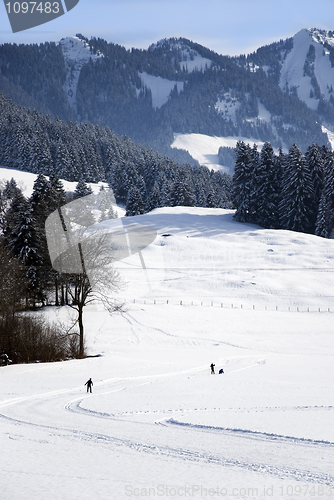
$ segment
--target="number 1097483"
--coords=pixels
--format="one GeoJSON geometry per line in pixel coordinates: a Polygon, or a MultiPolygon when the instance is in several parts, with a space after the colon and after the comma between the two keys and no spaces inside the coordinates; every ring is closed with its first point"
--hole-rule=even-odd
{"type": "Polygon", "coordinates": [[[55,14],[59,13],[60,7],[58,2],[24,2],[26,1],[21,2],[15,1],[17,2],[9,2],[5,4],[7,9],[8,14],[12,14],[12,13],[16,14],[23,13],[21,14],[34,13],[55,14]]]}

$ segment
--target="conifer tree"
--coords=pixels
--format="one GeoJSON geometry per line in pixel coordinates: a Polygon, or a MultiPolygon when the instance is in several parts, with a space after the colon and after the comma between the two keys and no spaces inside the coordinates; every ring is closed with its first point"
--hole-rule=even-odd
{"type": "Polygon", "coordinates": [[[315,227],[315,234],[326,238],[330,238],[334,225],[334,157],[332,152],[327,152],[325,159],[324,177],[323,184],[324,182],[322,194],[320,199],[318,212],[315,227]]]}
{"type": "Polygon", "coordinates": [[[282,197],[280,205],[281,220],[282,228],[302,232],[310,232],[312,223],[312,208],[314,205],[314,189],[312,183],[311,175],[305,159],[296,144],[291,145],[283,173],[282,186],[282,197]]]}
{"type": "Polygon", "coordinates": [[[81,177],[76,186],[74,193],[74,198],[76,199],[92,194],[93,192],[90,186],[88,186],[82,177],[81,177]]]}
{"type": "Polygon", "coordinates": [[[233,202],[236,208],[235,219],[240,222],[249,222],[251,218],[250,209],[251,211],[251,185],[252,181],[251,162],[251,155],[250,146],[242,141],[238,141],[235,152],[236,160],[233,178],[233,195],[232,193],[233,202]]]}
{"type": "Polygon", "coordinates": [[[257,193],[256,172],[258,171],[260,156],[256,144],[254,144],[250,152],[249,180],[249,222],[256,222],[257,212],[258,208],[257,193]]]}
{"type": "Polygon", "coordinates": [[[148,212],[152,210],[161,206],[161,198],[159,186],[157,182],[155,182],[152,190],[148,197],[146,208],[148,212]]]}
{"type": "Polygon", "coordinates": [[[13,255],[21,260],[25,267],[26,276],[28,285],[27,290],[29,299],[32,301],[32,305],[35,306],[37,302],[44,304],[46,297],[45,292],[46,288],[45,283],[45,278],[43,266],[43,257],[41,254],[41,248],[35,223],[32,214],[31,208],[26,201],[26,209],[22,214],[20,219],[12,231],[12,235],[9,247],[13,255]]]}
{"type": "Polygon", "coordinates": [[[266,142],[262,148],[257,168],[255,171],[256,193],[256,223],[264,227],[273,228],[275,227],[277,218],[277,208],[275,196],[275,158],[273,149],[270,143],[266,142]]]}
{"type": "Polygon", "coordinates": [[[312,227],[312,232],[315,232],[316,221],[321,197],[323,189],[324,177],[324,161],[321,154],[320,149],[318,145],[313,143],[308,149],[305,155],[305,158],[309,167],[314,190],[314,201],[313,214],[311,223],[312,227]]]}
{"type": "Polygon", "coordinates": [[[131,216],[140,215],[144,213],[144,206],[142,198],[140,192],[138,188],[134,186],[132,186],[129,191],[127,200],[126,205],[126,216],[131,216]]]}

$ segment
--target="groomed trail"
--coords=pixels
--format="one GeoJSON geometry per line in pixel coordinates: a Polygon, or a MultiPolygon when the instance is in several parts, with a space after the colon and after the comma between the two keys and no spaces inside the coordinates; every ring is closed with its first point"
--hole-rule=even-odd
{"type": "MultiPolygon", "coordinates": [[[[160,209],[137,219],[158,229],[157,241],[142,251],[147,273],[142,273],[134,257],[118,266],[127,278],[136,268],[135,277],[124,293],[127,300],[123,313],[110,316],[98,303],[87,306],[84,313],[87,351],[93,357],[56,363],[7,366],[0,368],[0,451],[1,500],[87,500],[134,498],[224,498],[262,500],[327,498],[334,494],[334,382],[332,374],[334,351],[332,328],[334,306],[333,295],[334,243],[284,231],[269,231],[233,222],[231,211],[174,207],[175,209],[160,209]],[[211,306],[210,301],[225,302],[243,304],[244,308],[211,306]],[[92,394],[87,394],[84,384],[91,377],[94,383],[92,394]],[[210,363],[215,363],[216,375],[210,375],[210,363]],[[225,374],[217,374],[222,366],[225,374]]],[[[49,308],[42,313],[60,324],[73,324],[75,320],[71,308],[49,308]]]]}

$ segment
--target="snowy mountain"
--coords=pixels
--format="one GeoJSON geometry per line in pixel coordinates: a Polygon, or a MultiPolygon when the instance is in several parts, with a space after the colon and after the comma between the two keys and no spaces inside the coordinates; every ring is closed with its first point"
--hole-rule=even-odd
{"type": "Polygon", "coordinates": [[[313,28],[300,30],[295,36],[283,43],[275,44],[260,48],[257,52],[247,57],[256,69],[261,68],[268,73],[275,76],[281,89],[286,92],[296,94],[309,108],[322,114],[327,118],[325,113],[334,105],[333,87],[334,81],[334,33],[313,28]],[[269,60],[269,52],[277,54],[276,60],[274,64],[269,60]]]}
{"type": "MultiPolygon", "coordinates": [[[[130,283],[123,295],[127,299],[125,312],[110,316],[98,302],[87,306],[84,313],[89,358],[46,364],[14,365],[0,368],[1,376],[0,394],[1,498],[20,500],[30,498],[56,500],[82,499],[147,497],[196,498],[216,497],[250,498],[261,500],[299,497],[300,490],[306,500],[330,495],[334,485],[333,468],[333,363],[332,319],[333,313],[333,241],[286,231],[274,231],[235,222],[230,210],[176,207],[155,210],[149,214],[133,218],[133,223],[154,227],[158,234],[156,240],[141,253],[147,270],[142,267],[138,253],[118,266],[130,283]],[[84,384],[91,377],[93,381],[93,394],[87,394],[84,384]],[[210,363],[215,363],[216,375],[210,375],[210,363]]],[[[65,329],[76,323],[72,311],[64,308],[49,308],[41,313],[65,329]]]]}
{"type": "Polygon", "coordinates": [[[327,36],[327,33],[316,30],[302,30],[293,37],[293,47],[287,55],[282,63],[279,86],[283,89],[291,92],[295,88],[299,98],[307,104],[312,110],[317,110],[321,100],[332,102],[331,97],[333,92],[334,70],[332,63],[331,49],[334,48],[334,37],[327,36]],[[326,47],[329,45],[330,50],[326,47]]]}
{"type": "Polygon", "coordinates": [[[66,80],[63,87],[65,93],[68,99],[69,104],[75,111],[77,114],[77,108],[76,97],[78,82],[81,70],[84,64],[87,64],[90,60],[95,61],[103,55],[99,54],[94,54],[91,50],[87,42],[77,37],[68,37],[61,40],[60,43],[64,57],[66,66],[66,80]]]}
{"type": "MultiPolygon", "coordinates": [[[[331,141],[334,127],[333,67],[334,53],[332,32],[304,29],[292,38],[259,48],[256,52],[247,56],[233,57],[220,55],[192,41],[182,38],[163,39],[145,50],[129,49],[95,38],[89,40],[82,35],[65,38],[57,44],[42,44],[38,46],[0,46],[0,91],[14,100],[31,107],[39,105],[41,110],[66,120],[81,120],[107,126],[118,135],[127,135],[137,142],[151,147],[182,162],[195,163],[191,154],[174,146],[183,133],[186,141],[198,134],[218,138],[245,138],[260,145],[267,140],[276,148],[282,147],[286,151],[294,141],[304,152],[313,141],[321,145],[331,141]]],[[[215,168],[221,168],[216,161],[218,150],[210,151],[213,161],[207,163],[215,168]]]]}

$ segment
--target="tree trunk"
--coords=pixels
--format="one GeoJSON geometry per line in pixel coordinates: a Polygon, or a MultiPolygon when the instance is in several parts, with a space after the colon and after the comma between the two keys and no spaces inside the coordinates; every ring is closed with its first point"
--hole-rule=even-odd
{"type": "Polygon", "coordinates": [[[55,302],[56,306],[59,306],[59,297],[58,292],[59,294],[58,285],[58,280],[56,276],[55,281],[55,302]]]}
{"type": "Polygon", "coordinates": [[[83,315],[83,309],[79,304],[78,313],[79,332],[80,336],[79,355],[80,359],[84,357],[84,334],[83,315]]]}

